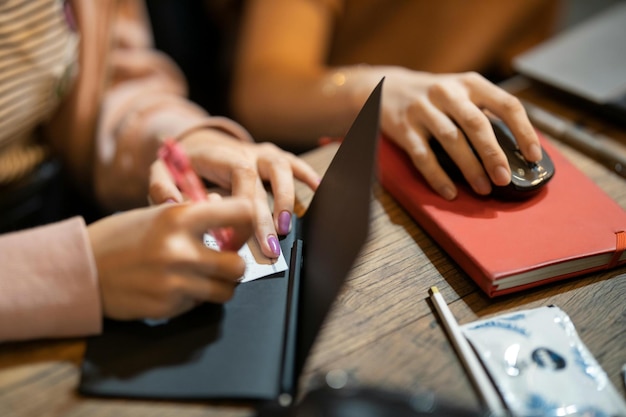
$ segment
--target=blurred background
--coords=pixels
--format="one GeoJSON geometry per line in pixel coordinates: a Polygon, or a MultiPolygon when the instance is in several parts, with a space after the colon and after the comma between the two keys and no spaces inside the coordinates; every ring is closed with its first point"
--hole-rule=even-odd
{"type": "MultiPolygon", "coordinates": [[[[153,29],[156,47],[170,55],[182,69],[188,80],[190,88],[190,98],[213,114],[232,116],[228,103],[228,92],[230,87],[232,66],[242,10],[246,0],[148,0],[147,4],[153,29]]],[[[555,34],[584,20],[612,5],[626,0],[561,0],[561,10],[554,26],[555,34]]],[[[500,74],[492,72],[484,75],[496,82],[513,74],[500,74]]]]}

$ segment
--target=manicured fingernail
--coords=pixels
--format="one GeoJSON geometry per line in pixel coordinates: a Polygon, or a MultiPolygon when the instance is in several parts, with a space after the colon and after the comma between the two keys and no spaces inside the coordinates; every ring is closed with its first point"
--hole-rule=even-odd
{"type": "Polygon", "coordinates": [[[489,194],[491,190],[491,184],[489,180],[485,177],[481,175],[474,183],[474,188],[478,194],[485,195],[489,194]]]}
{"type": "Polygon", "coordinates": [[[281,252],[279,243],[277,237],[273,235],[269,235],[267,239],[267,241],[269,245],[272,252],[277,256],[279,256],[281,252]]]}
{"type": "Polygon", "coordinates": [[[494,171],[495,183],[499,185],[505,185],[509,183],[511,179],[511,175],[510,174],[506,168],[502,166],[497,166],[494,171]]]}
{"type": "Polygon", "coordinates": [[[290,212],[285,210],[285,211],[280,212],[278,218],[278,233],[284,235],[288,234],[290,229],[291,217],[291,216],[290,212]]]}
{"type": "Polygon", "coordinates": [[[532,144],[530,150],[530,157],[533,162],[540,161],[542,158],[542,151],[540,146],[536,144],[532,144]]]}
{"type": "Polygon", "coordinates": [[[441,188],[440,192],[444,199],[448,200],[452,200],[456,197],[456,193],[455,189],[447,185],[442,188],[441,188]]]}
{"type": "Polygon", "coordinates": [[[165,200],[165,203],[177,203],[175,202],[177,201],[172,198],[167,198],[169,199],[165,200]]]}

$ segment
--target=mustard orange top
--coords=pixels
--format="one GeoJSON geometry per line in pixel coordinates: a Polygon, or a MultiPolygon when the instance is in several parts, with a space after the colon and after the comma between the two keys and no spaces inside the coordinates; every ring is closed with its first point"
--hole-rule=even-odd
{"type": "Polygon", "coordinates": [[[458,72],[487,70],[495,63],[506,69],[512,56],[552,34],[561,2],[553,0],[471,0],[318,0],[332,5],[336,15],[333,37],[328,57],[328,65],[339,66],[364,63],[372,65],[395,65],[428,72],[458,72]]]}

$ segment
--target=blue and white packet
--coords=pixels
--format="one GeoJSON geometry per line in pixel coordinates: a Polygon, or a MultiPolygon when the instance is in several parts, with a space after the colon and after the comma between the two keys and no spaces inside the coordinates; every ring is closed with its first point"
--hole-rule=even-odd
{"type": "Polygon", "coordinates": [[[572,416],[601,417],[626,416],[626,403],[599,364],[578,336],[574,325],[567,314],[558,307],[550,306],[505,314],[463,325],[461,330],[475,350],[503,399],[511,415],[523,417],[568,417],[572,416]]]}

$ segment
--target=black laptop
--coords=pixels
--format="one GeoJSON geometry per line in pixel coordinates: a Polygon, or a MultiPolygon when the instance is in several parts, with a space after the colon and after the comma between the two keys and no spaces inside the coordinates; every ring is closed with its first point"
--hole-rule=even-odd
{"type": "Polygon", "coordinates": [[[369,210],[379,128],[379,114],[382,80],[366,102],[343,141],[325,174],[304,217],[295,219],[292,232],[280,241],[289,267],[287,271],[238,285],[233,299],[223,305],[205,304],[162,325],[152,326],[141,321],[133,322],[105,321],[103,334],[88,339],[78,389],[81,394],[110,397],[193,400],[282,400],[287,402],[295,396],[299,376],[315,339],[367,236],[369,223],[369,210]]]}

